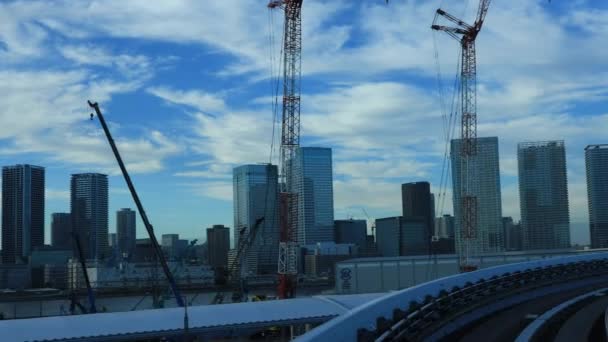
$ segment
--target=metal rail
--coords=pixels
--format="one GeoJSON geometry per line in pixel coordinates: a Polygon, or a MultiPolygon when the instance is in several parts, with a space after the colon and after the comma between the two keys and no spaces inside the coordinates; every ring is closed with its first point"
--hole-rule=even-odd
{"type": "Polygon", "coordinates": [[[538,317],[523,330],[516,339],[515,342],[524,342],[531,341],[540,331],[545,325],[549,321],[556,316],[570,307],[590,297],[601,295],[605,295],[608,290],[608,288],[598,289],[571,299],[560,304],[547,311],[538,317]]]}
{"type": "MultiPolygon", "coordinates": [[[[141,202],[127,170],[125,166],[100,109],[98,103],[93,103],[88,101],[89,106],[95,110],[109,143],[118,163],[128,187],[148,233],[157,257],[163,269],[165,275],[175,296],[177,304],[181,307],[184,307],[184,301],[181,295],[178,287],[168,266],[163,252],[153,231],[153,227],[148,219],[147,215],[141,202]]],[[[91,114],[91,119],[93,119],[93,114],[91,114]]]]}
{"type": "Polygon", "coordinates": [[[357,308],[319,327],[300,337],[301,341],[329,340],[334,341],[348,341],[389,340],[396,336],[415,336],[431,324],[436,323],[450,314],[482,299],[498,295],[506,290],[519,288],[523,290],[541,281],[548,283],[560,280],[567,281],[606,273],[608,269],[608,253],[595,253],[595,254],[540,260],[499,266],[443,278],[393,293],[357,308]]]}

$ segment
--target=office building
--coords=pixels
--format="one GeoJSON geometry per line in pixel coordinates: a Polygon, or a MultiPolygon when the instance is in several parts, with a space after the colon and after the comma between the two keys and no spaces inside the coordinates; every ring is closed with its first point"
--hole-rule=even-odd
{"type": "Polygon", "coordinates": [[[118,247],[118,238],[117,233],[109,233],[108,236],[108,246],[112,249],[117,249],[118,247]]]}
{"type": "Polygon", "coordinates": [[[118,253],[121,258],[129,259],[134,253],[136,241],[136,212],[128,208],[123,208],[116,212],[116,225],[118,248],[118,253]]]}
{"type": "Polygon", "coordinates": [[[226,269],[228,265],[228,253],[230,246],[229,228],[222,225],[214,225],[206,230],[208,261],[209,265],[215,268],[221,267],[226,269]]]}
{"type": "Polygon", "coordinates": [[[332,242],[320,242],[316,244],[303,246],[303,254],[304,266],[301,272],[309,276],[318,277],[333,277],[336,263],[340,261],[350,259],[359,254],[357,245],[348,243],[346,244],[339,244],[332,242]]]}
{"type": "Polygon", "coordinates": [[[161,237],[161,246],[168,260],[180,260],[184,257],[187,250],[188,244],[188,240],[179,238],[179,234],[163,234],[161,237]]]}
{"type": "Polygon", "coordinates": [[[429,243],[427,242],[426,229],[427,222],[425,218],[419,217],[406,217],[399,216],[376,219],[376,241],[379,254],[383,256],[425,255],[429,254],[429,243]]]}
{"type": "Polygon", "coordinates": [[[72,221],[70,213],[53,213],[51,216],[51,244],[54,248],[58,249],[71,250],[73,245],[73,240],[71,236],[72,226],[72,221]]]}
{"type": "Polygon", "coordinates": [[[335,242],[338,244],[354,244],[361,248],[366,248],[367,232],[367,220],[357,220],[351,219],[349,220],[334,220],[335,236],[335,242]]]}
{"type": "Polygon", "coordinates": [[[518,251],[523,249],[523,239],[521,227],[520,223],[515,223],[511,217],[503,217],[502,219],[503,225],[505,248],[506,251],[518,251]]]}
{"type": "Polygon", "coordinates": [[[135,251],[133,256],[130,260],[130,262],[149,262],[156,261],[157,259],[156,251],[154,247],[149,238],[144,238],[140,239],[136,239],[135,251]]]}
{"type": "Polygon", "coordinates": [[[441,217],[436,218],[435,223],[435,230],[434,235],[440,238],[454,238],[455,234],[455,222],[454,217],[448,214],[446,214],[441,217]]]}
{"type": "Polygon", "coordinates": [[[243,165],[233,169],[234,228],[235,249],[238,249],[245,239],[252,239],[251,245],[244,256],[246,260],[242,266],[247,268],[242,272],[253,274],[271,274],[277,272],[277,266],[279,243],[278,210],[277,204],[278,192],[278,169],[276,165],[264,164],[257,165],[243,165]],[[264,221],[259,224],[257,231],[253,231],[256,220],[263,217],[264,221]]]}
{"type": "Polygon", "coordinates": [[[297,194],[298,212],[298,243],[302,245],[333,241],[334,235],[333,179],[332,172],[332,152],[331,148],[309,147],[301,147],[296,150],[294,166],[294,182],[292,191],[297,194]]]}
{"type": "Polygon", "coordinates": [[[86,259],[104,259],[108,257],[108,180],[107,175],[96,173],[84,173],[82,174],[73,174],[71,178],[71,204],[72,226],[81,242],[82,248],[86,259]]]}
{"type": "Polygon", "coordinates": [[[430,191],[430,183],[426,182],[415,182],[402,184],[402,213],[403,217],[408,218],[418,217],[424,219],[426,225],[424,234],[427,246],[430,246],[433,233],[434,223],[434,197],[430,191]]]}
{"type": "Polygon", "coordinates": [[[519,193],[520,197],[521,221],[523,232],[524,246],[525,250],[570,248],[570,228],[565,147],[563,141],[549,141],[547,142],[527,142],[518,144],[519,193]]]}
{"type": "Polygon", "coordinates": [[[45,176],[45,171],[43,167],[25,164],[24,165],[4,166],[2,172],[2,264],[26,263],[28,257],[33,249],[44,245],[45,176]]]}
{"type": "Polygon", "coordinates": [[[453,237],[434,237],[431,246],[432,254],[455,254],[455,242],[453,237]]]}
{"type": "Polygon", "coordinates": [[[592,248],[608,248],[608,144],[590,145],[585,148],[587,187],[590,230],[590,239],[592,248]]]}
{"type": "Polygon", "coordinates": [[[477,205],[477,222],[474,235],[468,242],[470,256],[486,253],[502,252],[504,248],[502,229],[501,191],[499,169],[498,137],[482,137],[477,139],[477,150],[475,155],[469,158],[468,170],[463,170],[460,139],[451,140],[451,156],[453,191],[455,238],[456,253],[461,254],[465,253],[461,231],[462,219],[462,207],[463,181],[464,177],[468,177],[470,187],[469,193],[475,196],[477,205]]]}

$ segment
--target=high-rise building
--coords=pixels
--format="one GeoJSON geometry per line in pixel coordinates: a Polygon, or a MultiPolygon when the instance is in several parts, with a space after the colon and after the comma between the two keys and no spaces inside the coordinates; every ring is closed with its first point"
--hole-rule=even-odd
{"type": "Polygon", "coordinates": [[[376,219],[376,240],[378,251],[381,255],[387,257],[394,256],[417,255],[425,255],[429,253],[429,245],[426,240],[426,219],[422,217],[405,217],[400,216],[396,217],[392,217],[376,219]]]}
{"type": "Polygon", "coordinates": [[[130,258],[134,253],[136,241],[136,212],[128,208],[123,208],[116,212],[116,223],[117,239],[119,256],[122,258],[130,258]]]}
{"type": "Polygon", "coordinates": [[[118,238],[117,233],[109,233],[108,236],[108,245],[111,249],[115,249],[118,248],[118,238]]]}
{"type": "Polygon", "coordinates": [[[585,148],[587,187],[590,228],[590,238],[592,248],[608,248],[608,144],[590,145],[585,148]]]}
{"type": "Polygon", "coordinates": [[[73,240],[71,236],[72,228],[72,222],[70,213],[53,213],[51,216],[51,244],[54,248],[67,250],[71,250],[73,246],[73,240]]]}
{"type": "Polygon", "coordinates": [[[45,175],[45,171],[43,167],[25,164],[24,165],[4,166],[2,171],[2,260],[3,264],[25,263],[28,257],[33,249],[44,245],[45,175]]]}
{"type": "Polygon", "coordinates": [[[521,229],[521,225],[514,223],[512,217],[502,217],[504,235],[505,249],[507,251],[517,251],[522,250],[523,246],[523,238],[521,229]]]}
{"type": "Polygon", "coordinates": [[[179,234],[163,234],[161,237],[161,246],[168,260],[177,260],[179,255],[179,234]]]}
{"type": "Polygon", "coordinates": [[[563,141],[548,141],[546,142],[527,142],[518,144],[519,193],[520,197],[521,220],[525,249],[547,249],[570,248],[570,228],[565,147],[563,141]]]}
{"type": "Polygon", "coordinates": [[[367,220],[357,220],[352,219],[348,220],[334,220],[335,230],[335,243],[340,244],[356,244],[359,248],[359,250],[366,248],[367,240],[367,220]]]}
{"type": "Polygon", "coordinates": [[[248,237],[257,220],[263,217],[264,221],[260,224],[250,247],[244,256],[246,260],[243,264],[245,273],[277,273],[277,267],[279,244],[278,209],[277,203],[278,193],[278,169],[276,165],[264,164],[257,165],[243,165],[233,169],[234,228],[234,237],[235,249],[237,250],[244,239],[248,237]]]}
{"type": "Polygon", "coordinates": [[[375,219],[376,233],[376,239],[377,249],[380,255],[384,257],[392,257],[401,255],[400,241],[401,231],[401,216],[393,217],[381,218],[375,219]]]}
{"type": "Polygon", "coordinates": [[[96,173],[85,173],[81,174],[73,174],[71,178],[71,205],[72,225],[73,229],[77,234],[82,246],[83,252],[86,259],[104,259],[109,257],[108,242],[108,180],[107,175],[96,173]]]}
{"type": "Polygon", "coordinates": [[[331,148],[311,147],[301,147],[296,150],[295,160],[293,164],[294,172],[293,192],[297,193],[298,223],[298,230],[297,235],[299,244],[304,245],[333,241],[334,235],[333,179],[332,170],[332,152],[331,148]]]}
{"type": "Polygon", "coordinates": [[[426,225],[424,234],[425,236],[425,243],[430,246],[433,233],[434,223],[434,197],[430,191],[430,184],[427,182],[414,182],[402,184],[402,213],[403,217],[408,218],[418,217],[423,218],[426,225]]]}
{"type": "Polygon", "coordinates": [[[452,170],[455,237],[455,245],[456,253],[460,254],[464,253],[463,236],[461,232],[462,221],[461,198],[463,185],[462,181],[467,174],[470,187],[469,192],[476,197],[477,209],[477,220],[476,229],[473,237],[468,240],[469,252],[471,256],[487,253],[502,252],[504,244],[501,217],[502,217],[498,143],[498,137],[482,137],[477,139],[477,149],[476,154],[469,158],[468,170],[462,170],[461,155],[461,139],[455,139],[451,141],[451,160],[452,170]]]}
{"type": "Polygon", "coordinates": [[[227,268],[228,264],[228,253],[230,246],[229,228],[222,225],[214,225],[210,228],[206,229],[207,244],[208,262],[210,266],[227,268]]]}
{"type": "Polygon", "coordinates": [[[437,217],[435,220],[435,230],[434,235],[440,238],[454,238],[455,232],[455,224],[454,217],[448,214],[445,214],[441,217],[437,217]]]}

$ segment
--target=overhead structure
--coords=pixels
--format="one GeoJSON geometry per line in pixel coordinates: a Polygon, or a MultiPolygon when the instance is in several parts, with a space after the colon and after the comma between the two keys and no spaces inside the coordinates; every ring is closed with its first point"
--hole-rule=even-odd
{"type": "Polygon", "coordinates": [[[300,142],[300,92],[301,70],[301,10],[303,0],[274,0],[269,2],[268,9],[284,9],[283,81],[282,122],[280,168],[280,175],[279,180],[282,186],[279,196],[279,225],[280,232],[278,266],[279,283],[278,288],[278,298],[294,298],[297,279],[297,247],[298,217],[298,197],[294,188],[292,163],[295,159],[295,154],[300,142]]]}
{"type": "Polygon", "coordinates": [[[484,22],[491,0],[481,0],[474,25],[470,25],[441,9],[437,9],[432,29],[445,32],[452,37],[460,42],[462,50],[461,59],[460,86],[461,100],[461,159],[461,213],[460,230],[462,246],[459,252],[461,272],[476,270],[476,266],[470,263],[470,256],[471,240],[477,238],[477,199],[471,188],[471,160],[477,153],[477,121],[476,102],[477,98],[476,87],[476,59],[475,42],[484,22]],[[440,16],[455,24],[457,26],[444,26],[435,24],[440,16]]]}
{"type": "MultiPolygon", "coordinates": [[[[168,282],[175,297],[177,305],[184,308],[184,301],[181,295],[178,287],[166,261],[164,254],[153,231],[153,227],[148,219],[147,215],[137,193],[122,159],[99,107],[98,103],[89,101],[88,102],[89,106],[94,110],[99,120],[124,177],[133,199],[136,205],[155,251],[156,256],[162,267],[168,282]]],[[[91,113],[91,121],[94,115],[91,113]]]]}

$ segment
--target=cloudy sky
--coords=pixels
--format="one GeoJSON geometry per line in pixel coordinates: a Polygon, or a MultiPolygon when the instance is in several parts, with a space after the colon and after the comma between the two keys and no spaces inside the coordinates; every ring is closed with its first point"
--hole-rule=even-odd
{"type": "MultiPolygon", "coordinates": [[[[0,15],[0,164],[32,163],[47,167],[47,227],[52,212],[69,211],[69,176],[76,172],[104,172],[110,174],[111,233],[115,224],[114,210],[134,206],[97,121],[89,121],[88,99],[99,101],[158,234],[176,232],[185,237],[203,239],[203,229],[213,224],[232,225],[232,168],[239,164],[269,162],[274,120],[272,101],[279,64],[282,12],[269,12],[263,0],[186,1],[108,0],[1,1],[0,15]]],[[[449,110],[459,46],[453,39],[429,29],[437,6],[471,22],[476,12],[477,0],[393,0],[387,5],[384,0],[304,0],[303,11],[302,145],[334,148],[334,185],[336,218],[363,217],[362,207],[374,218],[400,214],[400,182],[430,180],[436,193],[440,193],[445,144],[444,116],[449,110]]],[[[493,1],[477,43],[479,136],[499,136],[503,214],[519,219],[516,144],[521,141],[562,139],[566,141],[573,242],[588,241],[588,220],[583,149],[589,143],[607,143],[608,105],[608,2],[601,0],[536,1],[530,0],[493,1]]],[[[448,185],[440,212],[451,213],[451,192],[448,185]]]]}

